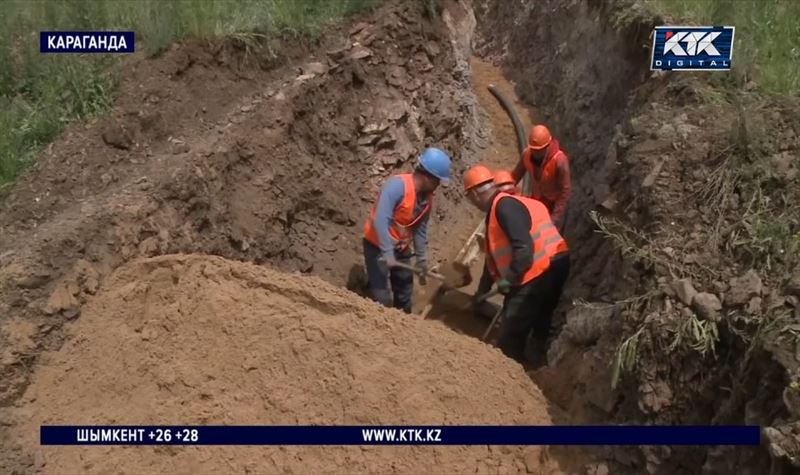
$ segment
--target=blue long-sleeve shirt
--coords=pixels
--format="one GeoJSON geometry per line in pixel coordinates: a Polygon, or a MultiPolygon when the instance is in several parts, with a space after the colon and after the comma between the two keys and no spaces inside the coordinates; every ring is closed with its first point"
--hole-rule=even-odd
{"type": "MultiPolygon", "coordinates": [[[[382,187],[377,206],[374,222],[375,229],[380,243],[380,248],[384,257],[394,256],[394,244],[389,233],[389,227],[393,219],[394,211],[404,197],[405,187],[403,180],[396,175],[388,179],[382,187]]],[[[413,237],[417,263],[426,261],[427,229],[430,213],[428,213],[414,226],[413,237]]],[[[413,215],[415,219],[422,211],[427,204],[427,194],[417,193],[413,215]]]]}

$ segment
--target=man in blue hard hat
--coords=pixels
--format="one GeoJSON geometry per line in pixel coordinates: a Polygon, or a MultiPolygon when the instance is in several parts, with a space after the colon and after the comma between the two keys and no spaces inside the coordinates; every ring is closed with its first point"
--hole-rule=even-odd
{"type": "Polygon", "coordinates": [[[364,254],[370,292],[373,299],[388,307],[394,307],[410,314],[413,289],[413,272],[407,268],[399,267],[398,263],[409,265],[412,257],[411,245],[412,240],[416,254],[416,266],[420,271],[420,282],[425,286],[425,275],[427,271],[426,249],[427,243],[427,229],[434,192],[440,183],[448,183],[450,174],[450,159],[447,153],[437,148],[428,148],[423,151],[413,173],[392,175],[383,185],[379,196],[364,224],[364,254]]]}

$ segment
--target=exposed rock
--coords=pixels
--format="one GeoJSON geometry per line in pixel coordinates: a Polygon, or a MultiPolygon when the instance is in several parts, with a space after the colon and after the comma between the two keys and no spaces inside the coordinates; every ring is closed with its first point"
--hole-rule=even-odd
{"type": "Polygon", "coordinates": [[[304,74],[299,76],[294,80],[297,82],[304,82],[313,78],[317,75],[314,74],[304,74]]]}
{"type": "Polygon", "coordinates": [[[76,297],[79,291],[75,282],[69,281],[63,281],[58,284],[49,298],[43,310],[47,314],[51,315],[61,311],[76,310],[79,306],[79,302],[76,297]]]}
{"type": "Polygon", "coordinates": [[[686,141],[690,139],[695,133],[698,128],[695,126],[682,121],[676,125],[675,129],[679,137],[682,141],[686,141]]]}
{"type": "Polygon", "coordinates": [[[719,312],[722,308],[722,304],[715,294],[705,293],[698,293],[694,298],[692,306],[699,316],[707,320],[718,321],[720,318],[719,312]]]}
{"type": "Polygon", "coordinates": [[[618,201],[614,195],[612,193],[612,195],[602,202],[600,206],[605,209],[611,212],[615,211],[618,205],[618,201]]]}
{"type": "Polygon", "coordinates": [[[774,155],[770,159],[772,167],[771,168],[779,178],[786,183],[793,181],[798,176],[798,169],[794,166],[795,158],[791,152],[785,151],[774,155]]]}
{"type": "Polygon", "coordinates": [[[27,275],[17,280],[17,285],[22,288],[28,289],[32,289],[40,287],[46,283],[49,279],[49,275],[39,275],[34,274],[30,275],[27,275]]]}
{"type": "Polygon", "coordinates": [[[800,268],[796,268],[793,272],[792,275],[786,285],[786,291],[788,294],[800,297],[800,268]]]}
{"type": "Polygon", "coordinates": [[[697,294],[697,292],[694,288],[690,279],[680,279],[672,283],[672,287],[680,301],[686,305],[691,306],[694,298],[697,294]]]}
{"type": "Polygon", "coordinates": [[[726,297],[725,303],[729,305],[746,305],[753,297],[761,295],[763,288],[762,282],[759,276],[755,270],[751,269],[742,276],[731,279],[730,284],[730,289],[726,297]]]}
{"type": "Polygon", "coordinates": [[[760,297],[753,297],[749,302],[746,309],[747,313],[751,315],[756,315],[760,314],[761,310],[762,300],[760,297]]]}
{"type": "Polygon", "coordinates": [[[332,50],[331,50],[326,53],[332,60],[337,61],[342,59],[345,55],[349,48],[349,46],[346,47],[332,50]]]}
{"type": "Polygon", "coordinates": [[[598,463],[596,464],[591,464],[586,467],[586,475],[609,475],[609,469],[607,463],[598,463]]]}
{"type": "Polygon", "coordinates": [[[787,386],[784,390],[782,395],[784,404],[789,412],[793,418],[800,418],[800,390],[787,386]]]}
{"type": "Polygon", "coordinates": [[[639,389],[642,396],[639,401],[639,406],[644,412],[653,413],[657,413],[663,408],[670,406],[672,403],[673,394],[671,389],[665,381],[660,380],[649,383],[643,383],[639,389]]]}
{"type": "Polygon", "coordinates": [[[381,133],[385,131],[389,128],[389,124],[385,123],[378,124],[374,123],[370,123],[372,124],[368,124],[362,128],[362,132],[366,134],[376,134],[381,133]]]}
{"type": "Polygon", "coordinates": [[[524,457],[524,461],[526,469],[528,473],[540,473],[540,469],[542,461],[542,452],[540,447],[531,447],[527,452],[524,457]]]}
{"type": "Polygon", "coordinates": [[[308,75],[308,74],[313,75],[321,75],[327,72],[328,69],[327,66],[320,62],[313,62],[306,65],[301,68],[303,74],[308,75]]]}
{"type": "Polygon", "coordinates": [[[372,51],[364,46],[358,45],[354,45],[351,52],[349,55],[350,59],[358,60],[370,57],[372,55],[372,51]]]}
{"type": "Polygon", "coordinates": [[[134,142],[131,133],[124,127],[118,123],[112,122],[102,133],[102,140],[108,145],[119,149],[128,150],[131,148],[134,142]]]}
{"type": "Polygon", "coordinates": [[[665,162],[665,159],[660,159],[653,168],[650,172],[645,178],[642,183],[642,188],[647,188],[651,187],[654,183],[660,172],[665,162]]]}
{"type": "Polygon", "coordinates": [[[658,138],[669,142],[674,141],[677,137],[677,131],[674,125],[669,123],[665,123],[653,134],[653,138],[658,138]]]}
{"type": "Polygon", "coordinates": [[[578,345],[586,345],[591,344],[598,340],[604,331],[610,323],[614,309],[613,305],[591,304],[576,307],[567,314],[567,322],[562,332],[565,338],[578,345]]]}

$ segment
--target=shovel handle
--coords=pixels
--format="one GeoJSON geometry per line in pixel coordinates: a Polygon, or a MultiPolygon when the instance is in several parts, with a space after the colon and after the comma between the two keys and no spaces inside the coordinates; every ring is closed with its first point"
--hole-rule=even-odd
{"type": "Polygon", "coordinates": [[[479,296],[475,299],[475,303],[480,303],[498,294],[499,290],[495,288],[479,296]]]}
{"type": "Polygon", "coordinates": [[[473,306],[473,305],[481,303],[491,297],[498,294],[500,290],[494,289],[478,296],[470,301],[463,309],[466,310],[473,306]]]}
{"type": "MultiPolygon", "coordinates": [[[[409,270],[419,275],[423,272],[418,268],[414,266],[405,263],[397,262],[396,266],[405,269],[409,270]]],[[[427,275],[435,279],[445,282],[445,277],[440,274],[430,270],[427,273],[427,275]]]]}
{"type": "Polygon", "coordinates": [[[482,336],[482,341],[486,341],[487,338],[495,326],[502,313],[503,309],[502,306],[496,313],[494,317],[482,336]]]}

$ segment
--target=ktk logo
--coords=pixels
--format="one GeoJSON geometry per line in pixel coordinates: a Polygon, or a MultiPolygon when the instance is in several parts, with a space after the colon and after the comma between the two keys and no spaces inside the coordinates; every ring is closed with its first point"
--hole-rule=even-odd
{"type": "Polygon", "coordinates": [[[734,34],[735,28],[731,26],[709,26],[703,27],[681,26],[659,26],[654,29],[651,63],[651,70],[674,71],[727,71],[731,68],[734,34]]]}
{"type": "Polygon", "coordinates": [[[675,32],[667,31],[665,34],[665,42],[663,54],[667,54],[671,53],[677,56],[695,56],[704,53],[710,56],[719,56],[720,52],[715,47],[713,42],[722,32],[691,32],[683,31],[675,32]],[[686,50],[681,46],[681,42],[686,44],[686,50]]]}

